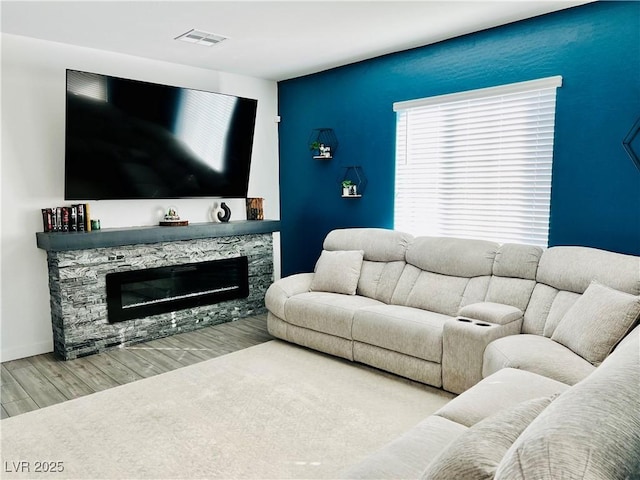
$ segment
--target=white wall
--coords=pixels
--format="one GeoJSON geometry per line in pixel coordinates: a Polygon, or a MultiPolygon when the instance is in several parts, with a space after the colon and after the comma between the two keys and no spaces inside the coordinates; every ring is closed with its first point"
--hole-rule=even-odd
{"type": "MultiPolygon", "coordinates": [[[[248,197],[265,197],[265,219],[279,219],[279,185],[277,123],[277,84],[272,81],[174,64],[17,36],[1,34],[1,79],[1,203],[0,358],[4,361],[52,351],[53,347],[50,315],[46,253],[36,247],[35,232],[42,231],[41,208],[66,205],[64,198],[64,177],[65,68],[75,69],[259,99],[248,197]]],[[[210,210],[221,199],[186,199],[161,201],[90,201],[92,218],[100,218],[102,228],[148,225],[156,225],[160,215],[170,205],[177,207],[179,214],[193,223],[210,221],[210,210]]],[[[225,200],[232,210],[232,220],[245,219],[244,200],[225,200]]],[[[274,247],[276,278],[280,275],[279,236],[275,235],[274,247]]]]}

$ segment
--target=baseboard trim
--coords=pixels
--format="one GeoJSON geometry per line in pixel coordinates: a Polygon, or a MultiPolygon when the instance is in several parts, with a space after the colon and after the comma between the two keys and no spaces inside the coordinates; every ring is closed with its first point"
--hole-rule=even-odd
{"type": "Polygon", "coordinates": [[[0,350],[0,361],[5,362],[42,354],[53,352],[53,340],[47,340],[49,341],[40,342],[24,346],[0,350]]]}

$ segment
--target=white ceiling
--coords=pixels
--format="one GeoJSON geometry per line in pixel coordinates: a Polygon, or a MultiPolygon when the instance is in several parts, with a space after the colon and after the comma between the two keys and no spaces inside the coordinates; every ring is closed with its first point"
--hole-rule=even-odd
{"type": "Polygon", "coordinates": [[[1,1],[1,32],[132,55],[181,64],[275,80],[283,80],[385,54],[433,43],[457,36],[586,3],[590,1],[557,0],[553,1],[527,0],[511,1],[263,1],[1,1]],[[175,41],[175,37],[193,28],[226,36],[230,39],[211,47],[175,41]]]}

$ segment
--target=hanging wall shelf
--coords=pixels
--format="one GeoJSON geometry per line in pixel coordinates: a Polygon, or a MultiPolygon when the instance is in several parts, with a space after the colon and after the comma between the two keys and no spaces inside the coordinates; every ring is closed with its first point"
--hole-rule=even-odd
{"type": "Polygon", "coordinates": [[[332,128],[317,128],[312,130],[308,143],[310,149],[313,153],[313,158],[320,160],[328,160],[333,158],[338,146],[338,140],[332,128]]]}
{"type": "Polygon", "coordinates": [[[344,166],[344,171],[340,181],[342,192],[342,198],[361,198],[366,188],[368,182],[362,167],[359,165],[352,165],[348,166],[344,166]]]}

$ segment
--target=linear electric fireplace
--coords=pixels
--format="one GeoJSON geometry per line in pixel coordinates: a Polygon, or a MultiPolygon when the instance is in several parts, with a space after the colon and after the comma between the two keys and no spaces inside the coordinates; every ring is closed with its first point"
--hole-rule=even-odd
{"type": "Polygon", "coordinates": [[[245,298],[249,295],[248,260],[246,256],[232,258],[131,271],[110,273],[106,275],[108,323],[117,322],[175,311],[197,306],[208,305],[232,299],[245,298]]]}

